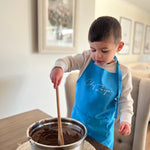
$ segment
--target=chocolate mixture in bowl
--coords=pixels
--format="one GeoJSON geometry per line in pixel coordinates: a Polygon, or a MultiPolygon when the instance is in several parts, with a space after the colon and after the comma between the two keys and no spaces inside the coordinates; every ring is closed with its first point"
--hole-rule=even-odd
{"type": "MultiPolygon", "coordinates": [[[[39,129],[34,132],[33,132],[31,136],[33,140],[41,144],[54,146],[58,146],[58,133],[57,126],[56,126],[52,128],[53,127],[46,125],[48,126],[43,126],[39,129]]],[[[78,132],[73,129],[69,128],[67,128],[67,126],[63,128],[64,144],[65,145],[73,143],[80,140],[82,138],[82,134],[78,132]]]]}

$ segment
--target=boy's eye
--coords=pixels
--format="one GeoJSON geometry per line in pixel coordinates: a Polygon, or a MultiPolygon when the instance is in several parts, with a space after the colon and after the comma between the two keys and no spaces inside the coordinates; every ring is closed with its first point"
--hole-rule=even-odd
{"type": "Polygon", "coordinates": [[[105,50],[101,50],[102,53],[107,53],[109,51],[105,50]]]}
{"type": "Polygon", "coordinates": [[[91,49],[92,52],[96,52],[96,50],[95,49],[91,49]]]}

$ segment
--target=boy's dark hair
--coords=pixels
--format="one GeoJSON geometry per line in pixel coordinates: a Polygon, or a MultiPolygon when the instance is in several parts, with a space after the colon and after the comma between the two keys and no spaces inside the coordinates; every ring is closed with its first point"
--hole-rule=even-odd
{"type": "Polygon", "coordinates": [[[92,24],[89,30],[88,39],[91,42],[100,41],[104,40],[108,38],[112,35],[114,38],[114,43],[117,44],[120,42],[121,38],[121,26],[117,19],[114,18],[109,16],[103,16],[98,18],[92,23],[92,24]]]}

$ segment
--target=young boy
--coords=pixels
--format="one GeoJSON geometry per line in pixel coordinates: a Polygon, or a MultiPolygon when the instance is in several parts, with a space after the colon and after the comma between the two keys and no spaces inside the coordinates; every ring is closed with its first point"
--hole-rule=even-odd
{"type": "Polygon", "coordinates": [[[119,22],[115,18],[107,16],[102,16],[104,17],[100,17],[93,22],[89,30],[88,39],[91,50],[85,51],[81,54],[76,55],[63,58],[56,61],[55,66],[52,70],[50,76],[55,88],[60,84],[64,72],[69,72],[73,70],[80,70],[78,79],[76,85],[75,103],[72,112],[72,118],[81,121],[86,127],[88,131],[88,135],[97,141],[112,149],[114,140],[114,122],[117,115],[118,106],[119,104],[120,123],[119,132],[124,136],[130,135],[131,129],[131,123],[133,112],[133,101],[131,97],[132,83],[131,74],[127,67],[119,63],[115,55],[118,52],[123,48],[124,44],[121,40],[121,27],[119,22]]]}

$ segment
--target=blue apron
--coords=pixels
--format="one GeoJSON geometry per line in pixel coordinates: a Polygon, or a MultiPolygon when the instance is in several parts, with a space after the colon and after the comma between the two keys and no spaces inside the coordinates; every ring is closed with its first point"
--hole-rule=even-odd
{"type": "Polygon", "coordinates": [[[111,149],[113,148],[114,138],[114,123],[115,119],[117,116],[118,104],[118,100],[121,94],[122,88],[122,75],[117,58],[115,56],[115,60],[117,61],[116,69],[116,73],[112,73],[104,69],[99,67],[95,64],[93,60],[92,60],[84,71],[80,78],[77,80],[76,87],[75,104],[74,104],[71,117],[83,123],[86,127],[88,132],[88,136],[103,144],[111,149]]]}

